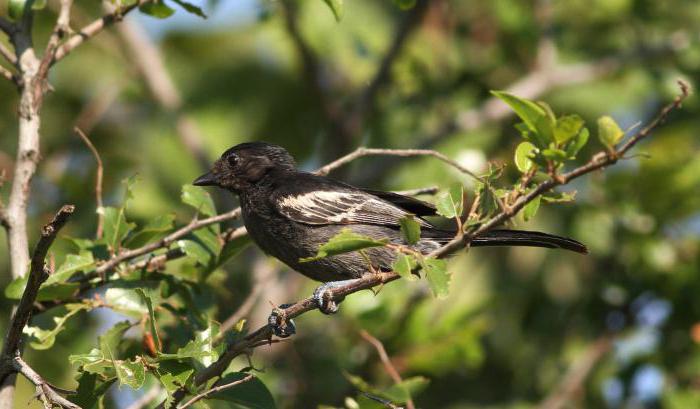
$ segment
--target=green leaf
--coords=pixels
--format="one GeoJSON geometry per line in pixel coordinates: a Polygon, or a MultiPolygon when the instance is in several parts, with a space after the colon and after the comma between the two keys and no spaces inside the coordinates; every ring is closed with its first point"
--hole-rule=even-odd
{"type": "MultiPolygon", "coordinates": [[[[36,300],[41,301],[61,300],[69,298],[74,295],[75,291],[79,289],[80,285],[79,283],[62,283],[60,284],[42,285],[39,290],[36,300]]],[[[29,277],[26,275],[13,280],[5,289],[4,294],[8,299],[19,300],[24,292],[29,277]]]]}
{"type": "Polygon", "coordinates": [[[537,123],[547,116],[546,110],[533,101],[515,96],[509,93],[501,91],[491,91],[492,94],[500,99],[510,106],[511,108],[526,125],[531,132],[538,132],[537,123]]]}
{"type": "Polygon", "coordinates": [[[192,366],[184,362],[172,361],[163,361],[159,363],[157,373],[160,381],[168,393],[171,393],[184,386],[185,386],[195,370],[192,366]]]}
{"type": "Polygon", "coordinates": [[[554,129],[554,139],[559,144],[565,143],[578,135],[584,126],[584,120],[578,115],[568,115],[560,118],[556,121],[556,125],[554,129]]]}
{"type": "Polygon", "coordinates": [[[577,192],[575,190],[571,192],[552,192],[547,195],[541,196],[543,201],[547,203],[562,203],[573,202],[575,198],[577,192]]]}
{"type": "Polygon", "coordinates": [[[113,362],[116,372],[117,377],[119,381],[119,385],[126,385],[136,390],[140,389],[143,385],[145,380],[145,369],[143,364],[137,360],[131,361],[121,361],[115,360],[113,362]]]}
{"type": "Polygon", "coordinates": [[[103,236],[107,243],[111,248],[114,251],[118,250],[122,241],[135,226],[135,224],[127,222],[126,220],[124,207],[117,208],[111,207],[103,207],[104,225],[103,236]]]}
{"type": "Polygon", "coordinates": [[[69,400],[84,409],[98,409],[104,407],[103,403],[104,395],[111,386],[116,380],[114,379],[104,381],[96,374],[83,372],[79,374],[78,381],[78,387],[76,393],[66,396],[69,400]]]}
{"type": "Polygon", "coordinates": [[[156,239],[160,238],[173,228],[175,216],[172,214],[166,214],[164,215],[160,215],[151,220],[142,228],[136,232],[126,241],[125,246],[131,248],[135,248],[140,247],[156,239]]]}
{"type": "Polygon", "coordinates": [[[66,281],[75,273],[79,271],[85,271],[94,267],[95,265],[95,261],[91,252],[87,251],[83,251],[78,254],[71,254],[67,255],[65,260],[57,270],[52,274],[49,277],[43,285],[48,286],[55,283],[62,283],[66,281]]]}
{"type": "Polygon", "coordinates": [[[174,10],[168,6],[162,1],[156,1],[143,4],[138,8],[142,13],[161,19],[169,17],[174,13],[174,10]]]}
{"type": "Polygon", "coordinates": [[[172,0],[186,11],[190,13],[198,16],[204,19],[208,18],[201,8],[189,2],[182,0],[172,0]]]}
{"type": "Polygon", "coordinates": [[[342,18],[343,14],[343,0],[324,0],[324,3],[329,7],[333,14],[337,22],[340,22],[342,18]]]}
{"type": "Polygon", "coordinates": [[[195,360],[205,367],[210,365],[218,359],[223,349],[224,345],[222,344],[217,347],[213,344],[220,331],[220,325],[212,321],[206,329],[195,333],[195,338],[191,340],[184,346],[178,349],[177,354],[161,354],[158,358],[162,360],[178,359],[178,360],[191,358],[195,360]]]}
{"type": "Polygon", "coordinates": [[[206,266],[212,261],[213,254],[209,251],[200,243],[192,240],[178,240],[176,244],[186,255],[201,265],[206,266]]]}
{"type": "Polygon", "coordinates": [[[564,161],[567,157],[566,153],[564,150],[556,148],[548,148],[543,150],[542,151],[542,155],[546,158],[555,161],[559,162],[564,161]]]}
{"type": "Polygon", "coordinates": [[[326,243],[320,246],[317,253],[314,257],[302,258],[299,262],[307,262],[341,254],[361,250],[367,248],[384,246],[388,242],[388,238],[379,240],[357,234],[348,228],[343,228],[340,233],[333,237],[326,243]]]}
{"type": "Polygon", "coordinates": [[[523,217],[525,221],[528,221],[533,218],[536,214],[539,208],[541,199],[541,196],[537,196],[536,198],[531,201],[524,207],[523,212],[523,217]]]}
{"type": "Polygon", "coordinates": [[[421,392],[426,389],[429,383],[429,379],[421,376],[408,378],[399,383],[394,385],[382,392],[382,395],[394,402],[404,403],[421,392]]]}
{"type": "Polygon", "coordinates": [[[228,241],[225,245],[224,245],[218,256],[216,266],[219,267],[226,263],[229,260],[237,255],[251,243],[251,238],[247,235],[228,241]]]}
{"type": "Polygon", "coordinates": [[[134,318],[140,318],[149,312],[147,304],[138,292],[131,288],[112,287],[106,290],[104,297],[106,305],[113,310],[134,318]]]}
{"type": "Polygon", "coordinates": [[[136,293],[141,296],[142,299],[146,305],[148,310],[151,334],[154,338],[156,349],[160,350],[161,346],[161,342],[160,340],[154,311],[151,298],[146,294],[142,288],[136,288],[136,293]]]}
{"type": "Polygon", "coordinates": [[[98,338],[98,343],[103,357],[107,359],[114,359],[118,357],[117,355],[118,347],[122,340],[125,332],[132,327],[131,322],[125,321],[117,323],[98,338]]]}
{"type": "Polygon", "coordinates": [[[566,149],[566,154],[570,159],[574,159],[580,150],[585,146],[588,141],[589,137],[589,130],[585,127],[580,130],[577,136],[568,143],[566,149]]]}
{"type": "Polygon", "coordinates": [[[598,133],[599,139],[602,144],[612,150],[616,144],[624,137],[624,133],[621,129],[617,123],[612,117],[608,116],[604,116],[598,119],[598,133]]]}
{"type": "Polygon", "coordinates": [[[191,185],[183,185],[181,197],[182,202],[196,209],[198,212],[207,216],[214,216],[216,213],[215,207],[212,199],[208,192],[202,188],[191,185]]]}
{"type": "Polygon", "coordinates": [[[413,8],[416,4],[416,0],[393,0],[394,4],[402,10],[408,10],[413,8]]]}
{"type": "Polygon", "coordinates": [[[420,240],[421,232],[420,224],[416,220],[412,215],[403,218],[399,220],[400,225],[400,229],[404,242],[410,245],[416,244],[420,240]]]}
{"type": "MultiPolygon", "coordinates": [[[[239,405],[245,408],[256,409],[275,409],[276,405],[270,392],[267,388],[257,377],[253,378],[235,386],[214,394],[210,395],[210,399],[221,400],[239,405]]],[[[250,374],[242,372],[233,372],[225,375],[217,384],[223,385],[242,380],[250,374]]]]}
{"type": "Polygon", "coordinates": [[[24,328],[23,332],[37,340],[30,343],[31,347],[38,350],[45,350],[50,348],[53,346],[56,337],[65,327],[66,322],[80,311],[93,309],[89,304],[68,304],[64,306],[67,312],[64,316],[52,317],[55,325],[51,330],[46,330],[36,327],[28,326],[24,328]]]}
{"type": "Polygon", "coordinates": [[[426,278],[433,293],[438,298],[445,298],[449,293],[449,289],[450,275],[447,271],[447,263],[445,260],[432,258],[427,258],[422,262],[422,267],[425,272],[426,278]]]}
{"type": "Polygon", "coordinates": [[[406,278],[412,281],[418,278],[412,273],[413,269],[417,266],[417,262],[414,256],[401,253],[398,253],[396,259],[392,264],[392,270],[400,275],[401,277],[406,278]]]}
{"type": "Polygon", "coordinates": [[[8,14],[10,18],[16,21],[22,18],[26,1],[27,0],[8,0],[8,14]]]}
{"type": "Polygon", "coordinates": [[[460,184],[455,184],[450,187],[449,191],[442,194],[436,202],[437,213],[442,216],[448,218],[452,218],[461,217],[463,210],[463,186],[460,184]]]}
{"type": "Polygon", "coordinates": [[[525,173],[529,171],[532,167],[533,163],[531,159],[534,155],[538,149],[531,143],[526,141],[520,143],[516,149],[515,154],[514,161],[516,166],[520,172],[525,173]]]}

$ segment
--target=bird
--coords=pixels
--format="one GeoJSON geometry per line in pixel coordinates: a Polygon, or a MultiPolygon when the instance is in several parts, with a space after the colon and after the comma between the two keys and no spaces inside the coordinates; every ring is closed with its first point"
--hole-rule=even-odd
{"type": "MultiPolygon", "coordinates": [[[[213,186],[227,190],[239,197],[243,222],[250,237],[264,252],[278,259],[294,270],[314,280],[324,283],[313,294],[321,312],[332,313],[338,308],[335,302],[327,301],[326,292],[376,271],[391,271],[391,266],[397,256],[396,251],[385,247],[378,247],[322,258],[314,258],[321,246],[345,229],[366,237],[386,240],[390,243],[405,245],[400,229],[402,219],[412,217],[419,223],[421,230],[420,240],[409,247],[425,255],[443,246],[455,237],[457,230],[439,228],[425,218],[437,214],[435,205],[416,198],[392,192],[361,188],[327,177],[299,170],[293,157],[283,147],[265,142],[257,141],[238,144],[226,150],[207,172],[192,182],[197,186],[213,186]]],[[[504,229],[493,229],[474,237],[470,243],[470,247],[491,246],[527,246],[565,249],[579,253],[588,253],[585,245],[573,239],[540,232],[504,229]]],[[[280,330],[281,335],[289,335],[280,330]]]]}

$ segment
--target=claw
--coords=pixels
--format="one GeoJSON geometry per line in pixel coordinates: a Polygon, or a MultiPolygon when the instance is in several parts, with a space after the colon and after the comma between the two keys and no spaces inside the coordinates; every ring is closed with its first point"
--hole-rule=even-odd
{"type": "Polygon", "coordinates": [[[339,309],[339,304],[343,299],[334,300],[333,297],[332,290],[355,282],[357,279],[348,280],[336,281],[328,282],[318,287],[313,293],[313,297],[317,304],[319,310],[325,314],[335,314],[339,309]]]}
{"type": "Polygon", "coordinates": [[[287,319],[285,309],[293,304],[283,304],[273,310],[268,318],[268,323],[274,335],[281,338],[286,338],[296,333],[296,328],[293,319],[287,319]]]}

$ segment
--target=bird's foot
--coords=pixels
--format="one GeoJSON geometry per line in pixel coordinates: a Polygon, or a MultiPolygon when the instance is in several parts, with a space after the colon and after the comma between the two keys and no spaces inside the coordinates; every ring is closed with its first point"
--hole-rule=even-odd
{"type": "Polygon", "coordinates": [[[333,290],[355,282],[359,279],[349,279],[351,280],[331,281],[320,286],[313,292],[313,297],[317,304],[319,310],[325,314],[335,314],[339,309],[338,304],[344,299],[342,298],[335,300],[333,294],[333,290]]]}
{"type": "Polygon", "coordinates": [[[287,319],[285,309],[294,304],[283,304],[278,307],[274,308],[268,319],[268,325],[271,329],[274,335],[281,338],[286,338],[296,333],[296,328],[293,319],[287,319]]]}

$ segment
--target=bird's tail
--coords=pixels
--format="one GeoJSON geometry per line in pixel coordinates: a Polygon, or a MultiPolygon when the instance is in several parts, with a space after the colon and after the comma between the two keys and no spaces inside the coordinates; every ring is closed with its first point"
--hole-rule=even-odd
{"type": "Polygon", "coordinates": [[[589,252],[584,244],[572,239],[560,236],[539,232],[529,231],[500,229],[502,230],[490,230],[474,238],[471,242],[471,246],[475,247],[480,246],[525,246],[534,247],[557,248],[563,249],[585,254],[589,252]]]}

